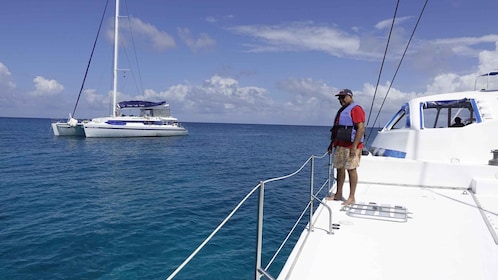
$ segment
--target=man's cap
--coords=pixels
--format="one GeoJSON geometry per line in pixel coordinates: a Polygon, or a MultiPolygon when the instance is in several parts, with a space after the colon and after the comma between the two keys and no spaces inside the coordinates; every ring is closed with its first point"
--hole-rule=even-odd
{"type": "Polygon", "coordinates": [[[348,95],[352,97],[353,95],[352,91],[349,89],[344,89],[342,90],[337,94],[334,96],[344,96],[348,95]]]}

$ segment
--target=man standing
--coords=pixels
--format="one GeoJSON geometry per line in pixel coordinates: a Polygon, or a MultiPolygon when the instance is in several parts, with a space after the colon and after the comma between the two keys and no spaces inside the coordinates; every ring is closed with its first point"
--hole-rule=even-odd
{"type": "Polygon", "coordinates": [[[334,166],[337,170],[337,191],[333,197],[328,197],[328,199],[338,200],[342,200],[342,192],[345,179],[345,170],[348,171],[350,186],[350,191],[348,199],[342,203],[345,205],[355,204],[355,193],[358,180],[358,175],[356,169],[359,165],[363,144],[365,128],[365,113],[363,109],[353,101],[353,94],[351,90],[347,89],[343,89],[337,95],[341,106],[335,118],[334,125],[331,130],[332,134],[328,151],[330,154],[335,147],[334,156],[334,166]]]}

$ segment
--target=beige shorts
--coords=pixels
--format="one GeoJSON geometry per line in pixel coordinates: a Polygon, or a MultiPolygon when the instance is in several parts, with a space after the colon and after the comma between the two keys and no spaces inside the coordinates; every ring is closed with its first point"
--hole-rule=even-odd
{"type": "Polygon", "coordinates": [[[356,151],[356,155],[351,157],[350,154],[350,148],[349,148],[338,146],[335,147],[333,162],[334,164],[334,168],[339,168],[339,169],[343,168],[348,170],[357,168],[359,165],[361,154],[361,149],[357,149],[356,151]]]}

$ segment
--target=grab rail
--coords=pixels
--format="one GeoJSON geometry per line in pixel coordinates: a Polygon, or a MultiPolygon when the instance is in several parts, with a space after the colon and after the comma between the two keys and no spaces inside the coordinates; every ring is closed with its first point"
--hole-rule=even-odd
{"type": "Polygon", "coordinates": [[[313,201],[317,200],[329,210],[329,234],[333,234],[332,227],[332,209],[315,195],[322,191],[325,186],[327,186],[327,195],[331,194],[332,160],[330,154],[326,153],[321,156],[310,156],[300,168],[294,172],[284,176],[269,179],[262,181],[251,190],[219,225],[215,229],[185,260],[166,280],[173,279],[197,254],[218,232],[250,197],[259,189],[257,231],[256,257],[255,272],[255,279],[258,280],[263,276],[271,280],[276,279],[267,272],[269,268],[301,221],[308,208],[309,212],[308,230],[313,230],[313,224],[312,220],[313,210],[313,201]],[[262,246],[263,240],[262,236],[263,232],[263,217],[265,184],[272,182],[286,179],[300,173],[311,160],[310,185],[310,198],[308,203],[280,246],[272,257],[264,270],[261,266],[262,246]],[[327,155],[329,155],[328,169],[327,178],[315,194],[314,190],[315,159],[322,159],[327,155]]]}

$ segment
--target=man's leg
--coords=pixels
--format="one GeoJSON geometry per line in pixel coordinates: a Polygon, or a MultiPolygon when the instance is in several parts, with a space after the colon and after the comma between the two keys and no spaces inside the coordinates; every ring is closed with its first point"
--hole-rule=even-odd
{"type": "Polygon", "coordinates": [[[345,169],[343,168],[338,168],[337,171],[337,188],[336,193],[334,196],[334,200],[342,200],[343,194],[342,196],[343,187],[345,180],[345,169]]]}
{"type": "Polygon", "coordinates": [[[358,176],[356,168],[354,169],[348,169],[348,172],[350,184],[350,193],[348,199],[342,204],[346,205],[353,204],[355,203],[355,193],[357,185],[358,180],[358,176]]]}

